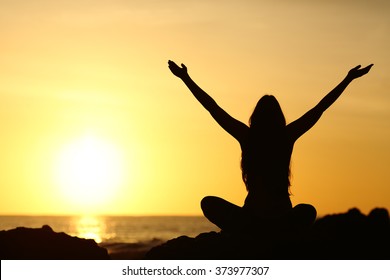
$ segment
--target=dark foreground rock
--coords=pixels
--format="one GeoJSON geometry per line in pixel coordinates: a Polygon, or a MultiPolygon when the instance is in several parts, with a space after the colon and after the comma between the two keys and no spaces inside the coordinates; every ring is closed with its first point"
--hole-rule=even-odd
{"type": "Polygon", "coordinates": [[[33,259],[38,260],[77,260],[86,259],[90,260],[105,259],[110,259],[106,249],[99,247],[95,241],[90,239],[83,239],[75,237],[72,237],[64,233],[56,233],[48,226],[44,226],[41,228],[25,228],[21,227],[6,231],[0,231],[0,259],[18,259],[29,260],[33,259]]]}
{"type": "Polygon", "coordinates": [[[277,232],[265,232],[230,234],[222,232],[215,232],[203,233],[194,238],[183,236],[173,239],[159,246],[153,248],[146,254],[145,259],[302,259],[362,259],[366,260],[377,259],[390,259],[390,227],[389,214],[386,209],[376,208],[368,215],[363,215],[358,209],[354,208],[343,214],[329,215],[319,219],[310,228],[288,229],[277,232]]]}

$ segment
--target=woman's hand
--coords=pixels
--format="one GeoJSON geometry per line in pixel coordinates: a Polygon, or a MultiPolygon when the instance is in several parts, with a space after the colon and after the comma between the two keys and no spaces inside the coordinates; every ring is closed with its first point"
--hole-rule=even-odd
{"type": "Polygon", "coordinates": [[[362,66],[360,65],[356,66],[356,67],[351,69],[348,73],[347,77],[348,77],[352,80],[360,77],[368,73],[373,65],[372,63],[364,68],[359,68],[362,66]]]}
{"type": "Polygon", "coordinates": [[[183,67],[180,67],[174,62],[170,60],[168,62],[169,66],[168,66],[172,73],[176,76],[180,78],[182,78],[188,75],[187,71],[187,67],[183,64],[180,65],[183,67]]]}

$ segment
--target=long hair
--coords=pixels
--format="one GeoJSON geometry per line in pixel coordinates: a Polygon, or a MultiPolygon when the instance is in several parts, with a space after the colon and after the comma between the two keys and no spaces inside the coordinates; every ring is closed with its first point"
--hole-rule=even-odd
{"type": "Polygon", "coordinates": [[[279,104],[275,97],[271,95],[264,95],[258,102],[249,120],[249,134],[247,139],[242,148],[242,156],[241,161],[242,177],[248,191],[252,191],[260,187],[269,193],[277,195],[289,194],[289,190],[290,182],[289,178],[290,174],[290,157],[287,145],[286,132],[286,120],[279,104]]]}

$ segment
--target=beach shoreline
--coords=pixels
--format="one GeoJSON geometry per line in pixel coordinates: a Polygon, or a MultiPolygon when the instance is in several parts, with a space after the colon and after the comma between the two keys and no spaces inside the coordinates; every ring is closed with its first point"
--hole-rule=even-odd
{"type": "Polygon", "coordinates": [[[161,245],[167,241],[167,240],[154,239],[149,242],[128,243],[124,242],[104,242],[98,243],[99,247],[106,249],[108,254],[112,260],[140,260],[144,259],[145,255],[149,251],[154,247],[161,245]]]}
{"type": "Polygon", "coordinates": [[[334,214],[317,219],[315,223],[307,228],[287,228],[284,232],[276,231],[270,234],[262,230],[256,232],[248,231],[238,232],[202,231],[195,237],[179,234],[170,239],[158,238],[145,239],[141,241],[130,242],[119,240],[111,240],[103,242],[97,242],[93,239],[83,238],[55,231],[48,224],[39,228],[18,227],[13,229],[0,231],[0,259],[7,260],[128,260],[209,259],[390,259],[390,221],[388,209],[382,208],[375,208],[367,215],[362,214],[356,207],[344,213],[334,214]]]}

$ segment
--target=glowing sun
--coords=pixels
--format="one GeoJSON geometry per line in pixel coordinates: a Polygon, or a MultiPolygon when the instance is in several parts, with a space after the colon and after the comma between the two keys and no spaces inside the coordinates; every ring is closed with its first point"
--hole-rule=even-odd
{"type": "Polygon", "coordinates": [[[64,196],[72,202],[86,206],[92,206],[103,202],[111,197],[122,182],[123,178],[123,165],[119,151],[114,145],[99,138],[89,136],[78,139],[67,145],[62,150],[58,159],[56,175],[58,183],[64,196]]]}

